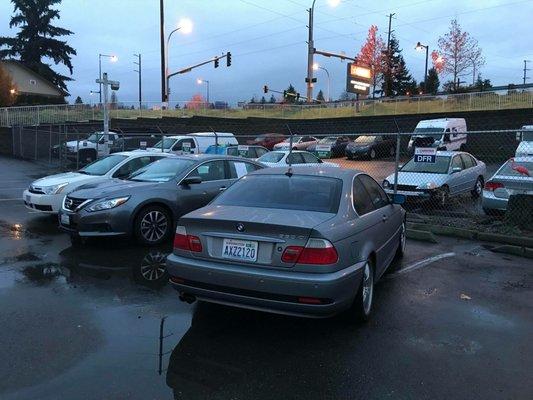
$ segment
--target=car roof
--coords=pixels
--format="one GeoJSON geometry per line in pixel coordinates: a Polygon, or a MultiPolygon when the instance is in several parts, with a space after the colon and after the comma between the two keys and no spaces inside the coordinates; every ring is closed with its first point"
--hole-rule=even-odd
{"type": "Polygon", "coordinates": [[[514,157],[511,159],[514,159],[516,163],[517,162],[533,162],[533,156],[522,156],[518,157],[514,157]]]}
{"type": "Polygon", "coordinates": [[[438,151],[437,150],[436,155],[441,156],[445,156],[450,157],[454,155],[462,154],[466,154],[470,155],[469,153],[462,151],[438,151]]]}
{"type": "Polygon", "coordinates": [[[170,157],[175,155],[172,154],[159,151],[152,151],[137,149],[138,150],[127,151],[112,153],[109,155],[122,155],[130,157],[130,156],[134,156],[139,155],[139,156],[152,155],[158,155],[166,157],[170,157]]]}
{"type": "MultiPolygon", "coordinates": [[[[365,172],[355,169],[347,169],[325,166],[320,166],[315,168],[307,166],[295,166],[291,168],[293,175],[311,176],[332,177],[350,181],[354,176],[362,173],[366,174],[365,172]]],[[[249,174],[258,175],[283,175],[287,173],[289,166],[283,167],[276,167],[263,169],[252,172],[249,174]]]]}
{"type": "MultiPolygon", "coordinates": [[[[205,161],[214,159],[231,160],[242,162],[254,162],[254,160],[249,159],[245,159],[241,157],[236,156],[232,156],[220,154],[208,154],[200,153],[202,154],[179,155],[175,155],[173,158],[185,159],[195,161],[205,161]]],[[[261,165],[259,162],[255,162],[256,164],[261,165]]]]}
{"type": "MultiPolygon", "coordinates": [[[[271,152],[284,153],[282,154],[297,153],[309,153],[308,151],[300,150],[276,150],[278,149],[270,151],[269,150],[269,154],[271,152]]],[[[312,154],[311,152],[310,154],[312,154]]]]}

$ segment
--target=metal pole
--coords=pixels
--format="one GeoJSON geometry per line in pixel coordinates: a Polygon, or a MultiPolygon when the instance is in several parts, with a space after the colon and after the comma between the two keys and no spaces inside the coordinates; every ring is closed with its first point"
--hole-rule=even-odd
{"type": "Polygon", "coordinates": [[[161,74],[161,98],[163,103],[169,100],[167,98],[166,81],[166,64],[165,41],[164,16],[164,0],[160,0],[160,40],[161,74]]]}
{"type": "MultiPolygon", "coordinates": [[[[108,137],[109,131],[109,118],[107,106],[108,98],[108,90],[109,86],[108,84],[107,73],[104,73],[103,76],[104,85],[103,86],[104,101],[103,105],[104,119],[104,124],[103,122],[104,130],[104,137],[108,137]]],[[[97,141],[97,147],[98,145],[98,139],[97,141]]]]}
{"type": "Polygon", "coordinates": [[[395,163],[394,184],[394,195],[398,194],[397,193],[398,175],[399,168],[400,150],[401,140],[399,127],[395,118],[394,117],[394,121],[397,128],[397,139],[396,146],[395,163]]]}
{"type": "Polygon", "coordinates": [[[309,14],[308,35],[308,54],[307,77],[306,81],[307,89],[307,102],[310,103],[312,102],[313,94],[313,73],[314,53],[313,28],[314,12],[314,8],[316,0],[313,0],[311,8],[308,10],[309,14]]]}
{"type": "Polygon", "coordinates": [[[207,102],[209,108],[210,102],[210,81],[206,80],[207,86],[207,102]]]}
{"type": "Polygon", "coordinates": [[[52,162],[52,127],[50,124],[49,135],[49,164],[53,163],[52,162]]]}
{"type": "Polygon", "coordinates": [[[428,62],[429,50],[429,46],[425,46],[426,54],[425,64],[424,83],[424,91],[427,95],[428,90],[427,89],[428,69],[428,62]]]}
{"type": "MultiPolygon", "coordinates": [[[[99,54],[99,77],[100,81],[102,79],[101,64],[101,60],[102,54],[99,54]]],[[[102,100],[102,85],[103,84],[99,83],[99,102],[101,106],[102,100]]]]}

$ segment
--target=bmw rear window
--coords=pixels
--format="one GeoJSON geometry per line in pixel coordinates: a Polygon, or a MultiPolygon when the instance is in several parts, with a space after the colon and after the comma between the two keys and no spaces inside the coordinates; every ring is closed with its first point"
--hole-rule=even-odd
{"type": "Polygon", "coordinates": [[[335,178],[327,177],[294,175],[290,177],[283,175],[249,175],[242,178],[215,199],[212,205],[237,206],[308,211],[328,213],[337,213],[342,189],[342,180],[335,178]]]}

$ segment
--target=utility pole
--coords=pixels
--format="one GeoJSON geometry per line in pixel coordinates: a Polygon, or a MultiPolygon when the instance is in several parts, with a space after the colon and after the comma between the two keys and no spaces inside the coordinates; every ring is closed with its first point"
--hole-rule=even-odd
{"type": "Polygon", "coordinates": [[[141,58],[141,54],[134,54],[134,56],[138,58],[138,61],[133,63],[138,66],[138,70],[133,70],[138,73],[138,90],[139,110],[143,109],[142,108],[142,69],[141,58]]]}
{"type": "Polygon", "coordinates": [[[527,63],[532,61],[528,60],[524,60],[523,77],[523,84],[525,85],[527,80],[530,78],[527,75],[527,71],[531,70],[527,68],[527,63]]]}
{"type": "Polygon", "coordinates": [[[118,81],[114,81],[108,80],[108,75],[104,72],[101,79],[100,78],[96,80],[96,84],[97,83],[103,86],[103,112],[104,116],[103,127],[105,137],[108,137],[109,129],[109,124],[108,101],[108,97],[109,87],[110,85],[112,90],[119,90],[120,84],[118,81]]]}
{"type": "Polygon", "coordinates": [[[164,17],[164,0],[160,0],[160,50],[161,56],[160,54],[161,60],[161,98],[163,103],[166,103],[168,101],[166,87],[166,68],[165,45],[165,40],[164,17]]]}
{"type": "Polygon", "coordinates": [[[388,27],[387,42],[387,70],[386,72],[387,78],[385,82],[385,96],[389,96],[390,94],[392,83],[391,59],[390,44],[391,35],[393,31],[391,28],[392,20],[392,19],[395,14],[396,13],[392,13],[388,15],[389,19],[388,27]]]}
{"type": "Polygon", "coordinates": [[[307,76],[306,80],[307,92],[307,102],[311,104],[313,97],[313,85],[314,81],[313,76],[314,52],[315,52],[313,36],[314,10],[316,0],[313,0],[312,6],[308,11],[309,15],[308,34],[308,55],[307,76]]]}

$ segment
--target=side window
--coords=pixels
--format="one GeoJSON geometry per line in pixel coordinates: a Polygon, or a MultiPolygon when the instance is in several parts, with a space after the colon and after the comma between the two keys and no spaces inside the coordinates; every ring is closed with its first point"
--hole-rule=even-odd
{"type": "Polygon", "coordinates": [[[377,209],[381,208],[389,204],[389,200],[388,197],[381,187],[373,179],[366,175],[361,175],[359,178],[367,191],[370,197],[373,206],[377,209]]]}
{"type": "Polygon", "coordinates": [[[464,169],[463,163],[460,156],[458,155],[457,155],[453,157],[451,165],[451,169],[458,168],[464,169]]]}
{"type": "Polygon", "coordinates": [[[302,158],[302,153],[292,153],[287,157],[286,162],[288,164],[299,164],[304,163],[304,160],[302,158]]]}
{"type": "Polygon", "coordinates": [[[471,156],[466,154],[462,154],[461,157],[466,170],[467,169],[473,167],[478,164],[475,161],[471,156]]]}
{"type": "Polygon", "coordinates": [[[217,160],[213,161],[207,162],[201,165],[190,173],[189,176],[200,176],[203,182],[222,180],[226,179],[225,168],[225,162],[222,160],[217,160]]]}
{"type": "Polygon", "coordinates": [[[374,211],[374,207],[372,203],[371,199],[363,185],[359,179],[355,177],[352,192],[353,204],[357,214],[361,216],[370,212],[374,211]]]}
{"type": "Polygon", "coordinates": [[[258,158],[267,153],[268,151],[269,150],[259,147],[256,148],[256,152],[257,158],[258,158]]]}
{"type": "Polygon", "coordinates": [[[237,179],[251,172],[261,169],[260,167],[256,165],[249,162],[242,161],[228,161],[230,169],[230,179],[237,179]]]}
{"type": "Polygon", "coordinates": [[[319,163],[319,161],[317,157],[310,153],[301,153],[303,157],[305,163],[319,163]]]}
{"type": "Polygon", "coordinates": [[[156,157],[145,156],[141,157],[137,157],[127,162],[118,169],[113,175],[114,178],[124,178],[128,176],[139,169],[153,162],[156,157]]]}
{"type": "Polygon", "coordinates": [[[173,150],[175,151],[179,151],[183,149],[183,143],[187,143],[188,144],[190,149],[194,149],[196,147],[195,144],[194,140],[190,139],[180,139],[182,140],[178,140],[176,144],[173,146],[173,150]]]}

